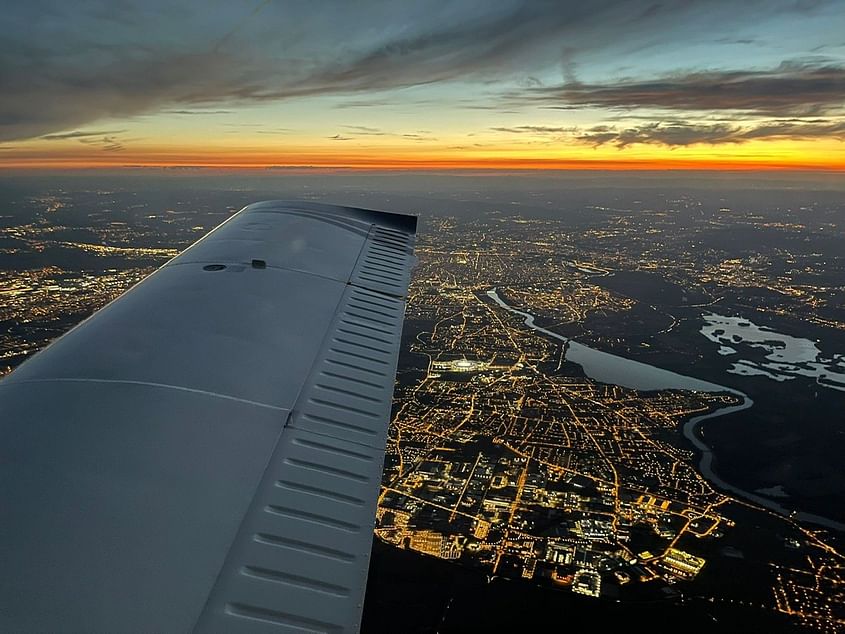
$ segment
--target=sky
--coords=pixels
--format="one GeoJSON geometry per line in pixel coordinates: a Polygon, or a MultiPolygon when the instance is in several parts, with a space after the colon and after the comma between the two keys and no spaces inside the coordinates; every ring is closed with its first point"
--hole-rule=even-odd
{"type": "Polygon", "coordinates": [[[845,169],[845,0],[461,0],[313,0],[55,1],[31,0],[4,5],[0,46],[0,168],[48,168],[154,166],[375,168],[380,169],[532,168],[555,169],[845,169]]]}

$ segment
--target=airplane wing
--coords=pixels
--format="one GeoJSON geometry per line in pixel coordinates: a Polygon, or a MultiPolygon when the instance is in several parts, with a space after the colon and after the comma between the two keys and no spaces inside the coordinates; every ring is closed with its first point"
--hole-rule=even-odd
{"type": "Polygon", "coordinates": [[[250,205],[107,306],[30,359],[0,383],[0,631],[11,632],[349,632],[359,628],[413,248],[416,217],[305,202],[270,201],[250,205]]]}

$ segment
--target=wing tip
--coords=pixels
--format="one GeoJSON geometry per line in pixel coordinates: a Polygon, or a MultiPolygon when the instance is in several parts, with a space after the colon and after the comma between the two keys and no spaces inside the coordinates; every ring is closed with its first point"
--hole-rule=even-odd
{"type": "Polygon", "coordinates": [[[244,214],[253,211],[270,212],[303,211],[322,214],[345,216],[376,224],[380,226],[405,232],[409,234],[415,234],[416,230],[418,217],[416,215],[402,214],[362,208],[303,200],[266,200],[249,204],[241,210],[244,214]]]}

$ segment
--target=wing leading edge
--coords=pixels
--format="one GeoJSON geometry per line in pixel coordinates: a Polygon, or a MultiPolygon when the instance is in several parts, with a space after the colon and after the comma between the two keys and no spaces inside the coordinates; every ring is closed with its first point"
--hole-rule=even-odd
{"type": "Polygon", "coordinates": [[[416,227],[415,217],[313,203],[272,201],[250,205],[138,285],[30,359],[0,383],[0,562],[0,628],[4,631],[107,631],[344,632],[357,630],[360,620],[416,227]]]}

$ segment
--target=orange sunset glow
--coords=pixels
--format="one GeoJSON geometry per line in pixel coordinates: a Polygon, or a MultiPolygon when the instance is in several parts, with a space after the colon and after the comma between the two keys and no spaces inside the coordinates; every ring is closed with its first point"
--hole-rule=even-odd
{"type": "Polygon", "coordinates": [[[730,146],[718,150],[696,147],[680,148],[648,147],[623,150],[612,148],[555,147],[521,148],[504,143],[458,151],[447,147],[353,146],[338,148],[334,145],[274,148],[257,146],[207,147],[189,145],[141,146],[118,153],[82,152],[73,147],[58,147],[47,152],[40,148],[22,148],[6,158],[4,165],[11,168],[108,168],[132,166],[151,167],[195,167],[240,168],[297,167],[367,169],[616,169],[632,170],[645,169],[779,170],[814,170],[845,171],[845,153],[840,142],[808,142],[772,141],[730,146]]]}

